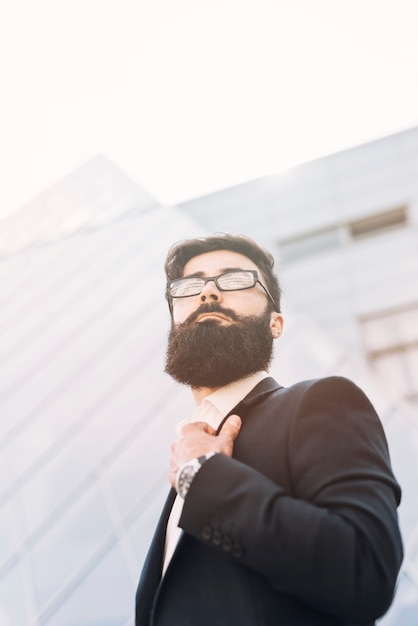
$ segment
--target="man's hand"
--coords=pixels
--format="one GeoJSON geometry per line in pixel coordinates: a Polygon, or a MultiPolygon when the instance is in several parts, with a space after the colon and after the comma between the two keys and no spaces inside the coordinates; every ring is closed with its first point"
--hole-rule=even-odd
{"type": "Polygon", "coordinates": [[[181,431],[179,439],[171,445],[171,453],[169,478],[171,485],[175,488],[176,475],[179,468],[185,463],[190,460],[204,455],[210,452],[221,453],[231,457],[235,440],[241,427],[241,419],[236,415],[231,415],[225,422],[219,435],[215,436],[215,430],[207,424],[203,422],[197,422],[184,426],[181,431]]]}

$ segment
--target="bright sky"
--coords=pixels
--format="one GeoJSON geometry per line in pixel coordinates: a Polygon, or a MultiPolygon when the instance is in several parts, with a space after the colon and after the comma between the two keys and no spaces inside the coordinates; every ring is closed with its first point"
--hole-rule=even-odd
{"type": "Polygon", "coordinates": [[[105,154],[163,204],[173,204],[266,174],[279,173],[290,166],[417,125],[418,121],[418,0],[120,0],[0,0],[0,216],[11,212],[97,154],[105,154]]]}

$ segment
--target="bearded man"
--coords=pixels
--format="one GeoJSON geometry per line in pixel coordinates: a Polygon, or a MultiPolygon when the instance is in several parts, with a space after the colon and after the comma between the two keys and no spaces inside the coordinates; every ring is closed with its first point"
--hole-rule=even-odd
{"type": "Polygon", "coordinates": [[[390,607],[403,554],[396,512],[401,491],[392,473],[386,439],[376,411],[361,390],[345,378],[337,377],[304,381],[285,389],[267,375],[274,341],[284,329],[280,309],[280,290],[271,254],[244,236],[217,235],[178,243],[169,251],[165,267],[168,281],[166,294],[172,318],[166,360],[166,372],[179,382],[190,386],[196,403],[194,414],[180,423],[169,466],[171,489],[144,565],[136,596],[136,626],[338,626],[371,625],[390,607]]]}

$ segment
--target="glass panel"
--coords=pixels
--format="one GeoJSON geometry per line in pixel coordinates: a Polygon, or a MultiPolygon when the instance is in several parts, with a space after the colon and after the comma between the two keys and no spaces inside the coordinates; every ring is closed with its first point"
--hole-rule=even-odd
{"type": "Polygon", "coordinates": [[[120,508],[122,515],[126,515],[132,507],[142,500],[142,507],[148,506],[147,498],[150,498],[150,485],[159,482],[154,488],[159,492],[168,493],[169,487],[167,476],[167,465],[158,453],[157,448],[150,443],[149,450],[153,450],[155,459],[163,462],[157,463],[154,461],[153,463],[149,453],[145,458],[144,452],[145,448],[138,444],[135,446],[127,454],[120,458],[106,477],[112,489],[113,496],[120,508]],[[143,467],[147,467],[147,476],[143,474],[143,467]],[[141,461],[139,465],[138,461],[139,457],[141,461]],[[158,465],[157,469],[154,465],[158,465]]]}
{"type": "MultiPolygon", "coordinates": [[[[9,457],[7,451],[7,446],[5,450],[1,441],[0,446],[0,495],[4,491],[8,491],[15,478],[14,472],[9,461],[9,457]]],[[[2,429],[3,423],[0,426],[0,434],[3,435],[2,429]]],[[[3,414],[0,420],[3,421],[3,414]]],[[[0,496],[1,502],[4,499],[0,496]]]]}
{"type": "Polygon", "coordinates": [[[418,589],[416,585],[404,572],[400,578],[396,596],[396,601],[392,608],[379,622],[379,626],[416,626],[417,620],[418,589]]]}
{"type": "Polygon", "coordinates": [[[417,398],[418,396],[418,346],[416,347],[411,347],[409,350],[405,351],[405,357],[407,370],[407,374],[409,386],[409,390],[408,395],[417,398]]]}
{"type": "Polygon", "coordinates": [[[407,385],[405,365],[401,356],[399,353],[390,353],[378,357],[373,363],[373,365],[377,371],[378,374],[391,384],[392,391],[404,397],[408,390],[407,385]]]}
{"type": "Polygon", "coordinates": [[[338,229],[331,229],[323,231],[309,234],[305,236],[292,240],[279,242],[279,247],[281,259],[284,261],[290,261],[297,258],[310,255],[339,246],[341,243],[341,237],[338,229]]]}
{"type": "Polygon", "coordinates": [[[68,598],[58,610],[50,612],[46,620],[41,623],[50,626],[124,626],[126,622],[133,613],[136,582],[129,576],[126,564],[119,545],[116,545],[95,567],[91,573],[84,579],[79,581],[79,587],[70,589],[68,598]]]}
{"type": "Polygon", "coordinates": [[[391,324],[387,318],[378,318],[363,322],[362,326],[365,344],[368,352],[372,352],[386,348],[393,344],[391,324]]]}
{"type": "Polygon", "coordinates": [[[391,383],[394,392],[399,394],[405,399],[413,403],[418,401],[418,307],[410,307],[398,311],[366,320],[362,323],[362,327],[365,344],[370,357],[371,362],[378,373],[391,383]]]}
{"type": "Polygon", "coordinates": [[[33,618],[29,613],[25,596],[25,590],[20,563],[4,578],[0,581],[0,622],[1,626],[27,626],[34,623],[33,618]]]}
{"type": "Polygon", "coordinates": [[[95,549],[108,537],[111,530],[111,524],[102,499],[98,493],[90,490],[77,505],[52,527],[33,548],[31,554],[34,573],[35,588],[40,606],[44,607],[54,594],[60,591],[62,587],[78,576],[78,572],[92,556],[95,549]]]}
{"type": "Polygon", "coordinates": [[[398,319],[399,335],[401,343],[409,343],[414,341],[418,341],[418,306],[417,308],[406,310],[400,313],[398,319]]]}
{"type": "Polygon", "coordinates": [[[418,308],[410,308],[405,310],[392,313],[365,320],[362,325],[366,347],[369,352],[377,351],[394,346],[398,347],[407,344],[418,341],[418,308]]]}
{"type": "Polygon", "coordinates": [[[84,490],[89,488],[89,482],[85,481],[92,469],[92,455],[86,447],[82,439],[79,437],[64,449],[24,485],[21,491],[28,532],[32,533],[53,512],[68,495],[70,491],[78,487],[80,495],[83,491],[82,484],[84,480],[84,490]]]}
{"type": "MultiPolygon", "coordinates": [[[[17,539],[16,532],[16,524],[13,510],[14,504],[12,500],[0,508],[0,564],[17,549],[16,543],[17,539]]],[[[1,626],[1,619],[0,624],[1,626]]]]}
{"type": "Polygon", "coordinates": [[[169,491],[160,489],[153,496],[147,499],[146,504],[136,508],[135,513],[135,518],[130,528],[129,533],[134,551],[135,557],[139,564],[138,573],[138,578],[149,547],[166,498],[169,491]]]}

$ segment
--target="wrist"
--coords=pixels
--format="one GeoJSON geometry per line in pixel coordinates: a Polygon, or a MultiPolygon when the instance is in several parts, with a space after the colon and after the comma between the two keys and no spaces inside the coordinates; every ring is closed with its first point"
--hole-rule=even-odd
{"type": "Polygon", "coordinates": [[[213,451],[197,458],[193,458],[182,465],[177,472],[175,484],[176,484],[176,490],[179,496],[184,500],[194,479],[194,478],[205,462],[215,454],[213,451]]]}

